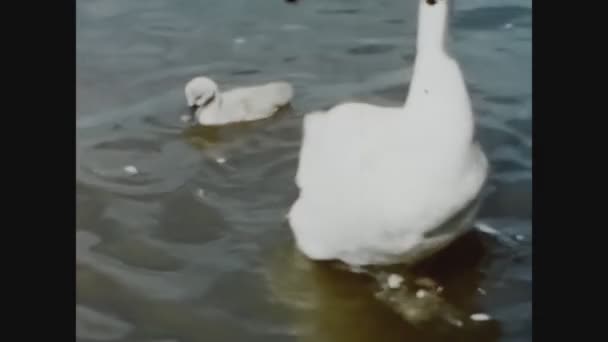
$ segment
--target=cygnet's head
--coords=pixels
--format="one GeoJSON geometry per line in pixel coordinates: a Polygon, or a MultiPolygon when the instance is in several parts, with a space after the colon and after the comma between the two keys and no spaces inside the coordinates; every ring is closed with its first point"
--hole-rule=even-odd
{"type": "Polygon", "coordinates": [[[206,77],[196,77],[187,83],[185,87],[185,94],[188,106],[192,109],[193,114],[199,123],[204,123],[201,119],[205,114],[215,114],[215,111],[219,110],[219,101],[220,103],[219,89],[216,83],[212,80],[206,77]]]}

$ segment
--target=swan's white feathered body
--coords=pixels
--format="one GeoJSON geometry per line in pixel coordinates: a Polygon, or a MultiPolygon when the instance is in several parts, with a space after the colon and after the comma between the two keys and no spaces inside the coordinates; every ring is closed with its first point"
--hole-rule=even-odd
{"type": "Polygon", "coordinates": [[[469,222],[465,220],[437,230],[446,222],[474,202],[486,178],[488,166],[487,159],[478,145],[473,141],[474,119],[470,101],[459,64],[445,52],[444,41],[448,12],[446,0],[440,0],[432,6],[421,0],[419,17],[418,50],[408,97],[403,107],[389,108],[360,103],[348,103],[339,105],[326,112],[313,113],[305,117],[303,138],[296,181],[301,193],[287,215],[299,249],[312,259],[336,259],[355,265],[404,263],[417,261],[444,246],[470,227],[469,222]]]}

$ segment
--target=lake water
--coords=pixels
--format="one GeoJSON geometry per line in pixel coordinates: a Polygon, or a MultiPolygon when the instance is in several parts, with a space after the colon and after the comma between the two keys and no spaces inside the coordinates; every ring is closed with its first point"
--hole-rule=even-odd
{"type": "MultiPolygon", "coordinates": [[[[531,155],[531,0],[457,0],[453,25],[454,49],[466,75],[478,118],[478,135],[492,162],[492,172],[478,218],[496,229],[500,234],[473,233],[415,271],[416,276],[429,276],[444,288],[441,309],[424,307],[419,310],[458,312],[459,324],[435,318],[418,324],[404,319],[390,303],[377,298],[378,284],[365,275],[349,273],[332,265],[311,263],[296,252],[284,215],[297,194],[294,181],[304,113],[352,99],[397,105],[405,99],[414,55],[417,0],[305,0],[295,7],[278,0],[77,0],[77,281],[76,333],[78,341],[170,342],[221,341],[530,341],[532,300],[531,155]],[[184,83],[196,75],[210,75],[224,88],[280,79],[293,82],[297,94],[291,107],[270,120],[220,129],[188,129],[178,118],[187,111],[183,90],[184,83]],[[493,319],[478,322],[465,319],[472,313],[485,313],[493,319]],[[126,173],[125,166],[135,166],[137,174],[126,173]]],[[[418,303],[410,297],[404,303],[418,303]]]]}

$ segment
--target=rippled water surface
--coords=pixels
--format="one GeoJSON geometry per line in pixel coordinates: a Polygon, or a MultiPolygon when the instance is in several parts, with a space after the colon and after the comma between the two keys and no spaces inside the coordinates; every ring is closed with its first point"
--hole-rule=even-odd
{"type": "MultiPolygon", "coordinates": [[[[501,232],[497,235],[482,233],[470,235],[415,272],[431,278],[443,287],[441,312],[454,312],[459,322],[433,319],[420,324],[403,319],[390,300],[380,300],[378,284],[365,275],[346,272],[332,265],[310,263],[295,251],[284,216],[296,194],[294,182],[303,113],[351,99],[397,105],[405,99],[414,53],[416,0],[309,0],[292,7],[279,0],[77,0],[77,340],[82,341],[429,341],[531,341],[531,0],[457,0],[454,24],[455,51],[464,69],[478,116],[479,136],[492,162],[492,174],[480,211],[480,219],[501,232]],[[202,74],[213,77],[224,87],[280,79],[294,83],[297,95],[291,107],[272,120],[218,129],[187,129],[178,117],[186,111],[182,88],[187,79],[202,74]],[[477,311],[490,315],[491,320],[478,322],[465,319],[477,311]],[[124,171],[129,164],[137,169],[137,175],[124,171]]],[[[419,304],[411,295],[399,303],[411,309],[419,304]]],[[[435,312],[432,303],[417,309],[435,312]]]]}

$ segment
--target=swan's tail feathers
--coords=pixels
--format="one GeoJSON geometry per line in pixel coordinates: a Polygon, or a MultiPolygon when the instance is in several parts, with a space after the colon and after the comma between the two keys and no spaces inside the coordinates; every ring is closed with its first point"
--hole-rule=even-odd
{"type": "Polygon", "coordinates": [[[290,83],[286,82],[278,81],[280,82],[274,82],[268,85],[273,87],[273,92],[275,95],[275,101],[277,106],[284,106],[291,102],[293,98],[294,94],[294,88],[290,83]]]}
{"type": "Polygon", "coordinates": [[[429,240],[456,237],[473,228],[476,215],[479,209],[480,203],[479,197],[467,204],[464,208],[457,212],[442,224],[424,233],[424,238],[429,240]]]}

